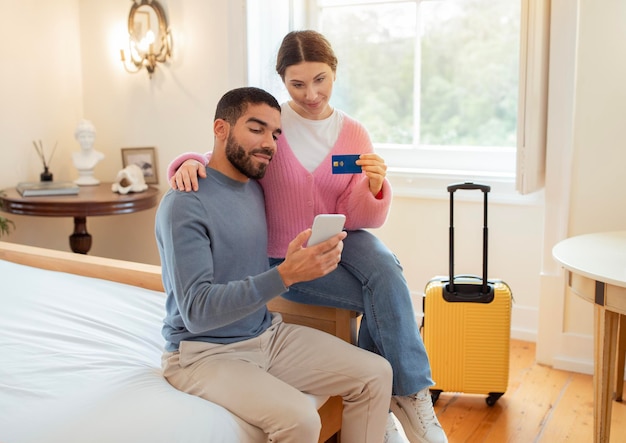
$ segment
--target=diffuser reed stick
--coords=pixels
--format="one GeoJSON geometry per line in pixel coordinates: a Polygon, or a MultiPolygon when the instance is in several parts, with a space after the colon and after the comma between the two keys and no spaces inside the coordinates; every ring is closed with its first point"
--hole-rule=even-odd
{"type": "Polygon", "coordinates": [[[33,141],[33,144],[43,164],[44,170],[40,176],[41,181],[52,181],[52,175],[49,171],[49,166],[52,158],[56,150],[58,142],[56,142],[50,155],[46,161],[45,152],[42,141],[40,139],[39,142],[33,141]]]}

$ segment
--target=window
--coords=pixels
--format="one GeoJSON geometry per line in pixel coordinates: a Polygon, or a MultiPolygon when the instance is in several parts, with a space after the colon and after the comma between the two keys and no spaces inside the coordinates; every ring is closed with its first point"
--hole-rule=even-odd
{"type": "Polygon", "coordinates": [[[287,99],[285,90],[273,68],[277,49],[285,33],[292,29],[316,28],[329,39],[339,59],[337,78],[331,103],[363,123],[370,133],[376,149],[385,159],[395,188],[424,188],[424,182],[415,187],[416,179],[430,179],[435,187],[442,190],[440,181],[486,180],[504,183],[510,190],[514,189],[518,116],[521,0],[308,0],[251,0],[249,6],[250,82],[272,91],[282,102],[287,99]],[[264,13],[269,21],[273,26],[262,26],[264,13]],[[276,10],[285,15],[281,18],[275,15],[276,10]]]}

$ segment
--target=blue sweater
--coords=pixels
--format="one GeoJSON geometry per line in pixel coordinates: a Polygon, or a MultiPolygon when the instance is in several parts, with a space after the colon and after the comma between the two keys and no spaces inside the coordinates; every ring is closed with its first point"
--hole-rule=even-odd
{"type": "Polygon", "coordinates": [[[211,168],[207,168],[207,178],[199,180],[199,192],[182,192],[170,190],[163,197],[156,214],[156,236],[162,267],[162,278],[167,297],[166,312],[162,333],[166,341],[166,351],[175,351],[183,339],[225,344],[245,340],[259,335],[267,329],[272,321],[265,303],[287,290],[276,268],[269,269],[267,254],[267,232],[263,191],[254,179],[244,183],[233,180],[211,168]]]}

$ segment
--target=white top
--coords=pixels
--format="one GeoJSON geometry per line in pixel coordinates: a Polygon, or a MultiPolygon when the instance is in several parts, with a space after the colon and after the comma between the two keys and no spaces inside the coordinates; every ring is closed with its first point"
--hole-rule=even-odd
{"type": "Polygon", "coordinates": [[[282,112],[281,119],[282,129],[296,158],[309,172],[313,172],[326,157],[336,143],[343,121],[343,113],[335,108],[330,116],[321,120],[313,120],[304,118],[295,112],[287,102],[281,105],[282,112]]]}
{"type": "Polygon", "coordinates": [[[558,243],[552,250],[553,257],[567,269],[580,275],[605,283],[621,287],[626,287],[626,231],[617,231],[582,235],[566,239],[558,243]]]}

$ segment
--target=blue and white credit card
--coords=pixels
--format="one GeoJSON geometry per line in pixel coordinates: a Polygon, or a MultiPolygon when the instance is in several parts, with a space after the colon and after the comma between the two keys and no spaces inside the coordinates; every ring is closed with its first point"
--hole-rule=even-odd
{"type": "Polygon", "coordinates": [[[361,166],[357,165],[356,162],[359,158],[361,156],[357,154],[355,155],[332,155],[332,174],[356,174],[362,172],[361,166]]]}

